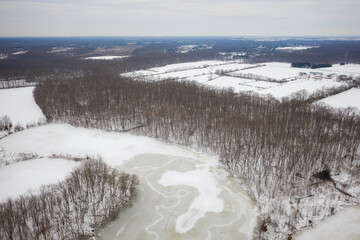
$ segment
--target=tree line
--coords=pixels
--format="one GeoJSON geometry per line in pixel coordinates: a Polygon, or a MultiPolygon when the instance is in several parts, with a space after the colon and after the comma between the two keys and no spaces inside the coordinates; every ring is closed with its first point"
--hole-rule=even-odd
{"type": "Polygon", "coordinates": [[[79,167],[68,176],[65,180],[54,185],[43,186],[38,194],[30,193],[21,196],[16,199],[8,199],[6,202],[0,203],[0,238],[9,240],[18,239],[28,240],[73,239],[86,239],[97,234],[97,230],[110,219],[114,219],[124,207],[132,203],[136,195],[136,188],[138,184],[137,176],[124,173],[120,173],[106,165],[100,158],[83,161],[79,167]]]}
{"type": "Polygon", "coordinates": [[[257,234],[259,239],[281,239],[333,213],[340,205],[360,202],[358,189],[353,187],[360,184],[359,170],[360,160],[357,152],[360,142],[360,117],[349,110],[336,110],[325,107],[306,104],[301,97],[285,98],[279,101],[269,96],[263,97],[247,93],[237,94],[230,90],[220,90],[191,82],[181,82],[170,80],[155,82],[137,81],[110,74],[90,76],[62,82],[46,82],[36,87],[34,94],[35,98],[49,122],[63,122],[78,126],[118,131],[130,131],[135,134],[145,135],[188,146],[195,145],[218,154],[223,165],[237,176],[246,179],[249,184],[249,192],[256,200],[260,211],[262,224],[257,234]],[[313,175],[325,169],[332,174],[346,173],[350,178],[337,186],[350,195],[343,194],[325,180],[318,181],[313,175]]]}

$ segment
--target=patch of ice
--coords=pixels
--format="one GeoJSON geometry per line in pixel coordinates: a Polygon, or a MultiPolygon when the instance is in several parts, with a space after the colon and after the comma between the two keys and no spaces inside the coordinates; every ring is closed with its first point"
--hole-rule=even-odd
{"type": "Polygon", "coordinates": [[[190,186],[196,188],[199,192],[199,196],[195,198],[188,210],[183,214],[178,217],[176,221],[176,233],[184,233],[188,231],[193,228],[196,223],[200,218],[204,217],[207,212],[213,212],[218,213],[223,211],[223,200],[217,197],[221,190],[217,186],[216,181],[214,178],[214,174],[210,172],[211,166],[206,166],[201,169],[185,172],[169,171],[162,175],[161,179],[158,182],[164,186],[170,186],[185,185],[190,186]]]}

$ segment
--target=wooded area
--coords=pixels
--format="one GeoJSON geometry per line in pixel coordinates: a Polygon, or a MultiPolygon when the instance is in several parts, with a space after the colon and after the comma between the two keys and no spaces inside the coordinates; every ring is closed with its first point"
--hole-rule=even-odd
{"type": "Polygon", "coordinates": [[[360,182],[358,149],[360,142],[360,117],[347,110],[337,110],[306,104],[301,97],[279,101],[271,97],[260,97],[250,94],[236,94],[231,91],[212,89],[189,82],[179,82],[170,80],[158,82],[135,81],[110,74],[103,74],[77,78],[69,81],[43,83],[37,87],[34,93],[36,101],[50,122],[64,122],[74,125],[116,131],[130,131],[136,134],[145,135],[188,146],[196,146],[204,150],[209,150],[220,156],[222,164],[234,174],[246,180],[249,185],[249,191],[258,204],[262,222],[258,235],[259,239],[282,238],[316,222],[333,213],[342,204],[350,204],[360,201],[359,186],[360,182]],[[333,182],[318,179],[312,175],[327,170],[333,175],[344,173],[348,176],[346,182],[333,182]]]}
{"type": "Polygon", "coordinates": [[[16,199],[9,199],[5,202],[0,203],[0,238],[12,240],[18,239],[23,240],[42,240],[61,239],[65,240],[78,239],[89,239],[107,221],[114,219],[125,206],[131,205],[136,195],[136,188],[138,184],[137,176],[124,173],[120,173],[106,165],[100,158],[94,159],[86,160],[63,181],[56,184],[42,187],[39,193],[31,193],[23,195],[16,199]]]}

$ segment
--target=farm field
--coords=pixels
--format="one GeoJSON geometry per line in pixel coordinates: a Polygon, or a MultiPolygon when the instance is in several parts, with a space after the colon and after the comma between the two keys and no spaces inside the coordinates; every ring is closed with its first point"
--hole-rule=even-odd
{"type": "Polygon", "coordinates": [[[22,88],[0,89],[0,118],[6,115],[9,117],[13,125],[19,124],[24,127],[29,124],[35,124],[40,121],[44,121],[45,117],[39,107],[36,103],[33,97],[33,91],[35,87],[24,87],[22,88]]]}
{"type": "Polygon", "coordinates": [[[86,57],[85,60],[107,60],[120,59],[130,57],[128,56],[94,56],[92,57],[86,57]]]}
{"type": "Polygon", "coordinates": [[[38,159],[24,161],[8,165],[0,168],[0,201],[4,201],[10,197],[15,198],[28,191],[31,190],[35,192],[43,185],[56,183],[64,179],[79,163],[74,161],[59,159],[42,158],[38,159]]]}
{"type": "Polygon", "coordinates": [[[136,79],[143,79],[151,81],[157,81],[169,78],[175,78],[182,81],[184,80],[193,81],[213,87],[226,88],[230,88],[237,92],[253,92],[262,95],[270,94],[279,99],[290,96],[295,93],[304,90],[311,94],[319,90],[321,90],[345,86],[349,83],[337,80],[337,76],[344,75],[355,77],[360,76],[360,65],[350,64],[341,66],[337,64],[330,68],[311,69],[299,68],[292,68],[290,63],[281,63],[275,62],[259,64],[245,64],[239,61],[200,61],[200,62],[173,64],[161,67],[143,70],[122,74],[124,76],[132,77],[136,79]],[[318,73],[322,77],[315,77],[318,73]],[[300,77],[300,73],[306,75],[300,77]]]}
{"type": "Polygon", "coordinates": [[[332,96],[323,99],[318,102],[320,103],[324,103],[333,107],[338,108],[343,108],[352,107],[357,108],[360,112],[360,89],[354,88],[348,90],[332,96]]]}

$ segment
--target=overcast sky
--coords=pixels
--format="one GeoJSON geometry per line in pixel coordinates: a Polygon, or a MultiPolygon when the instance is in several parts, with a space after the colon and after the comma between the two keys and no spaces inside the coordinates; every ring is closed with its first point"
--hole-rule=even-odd
{"type": "Polygon", "coordinates": [[[218,35],[225,36],[360,36],[360,0],[0,0],[0,36],[214,36],[218,35]]]}

